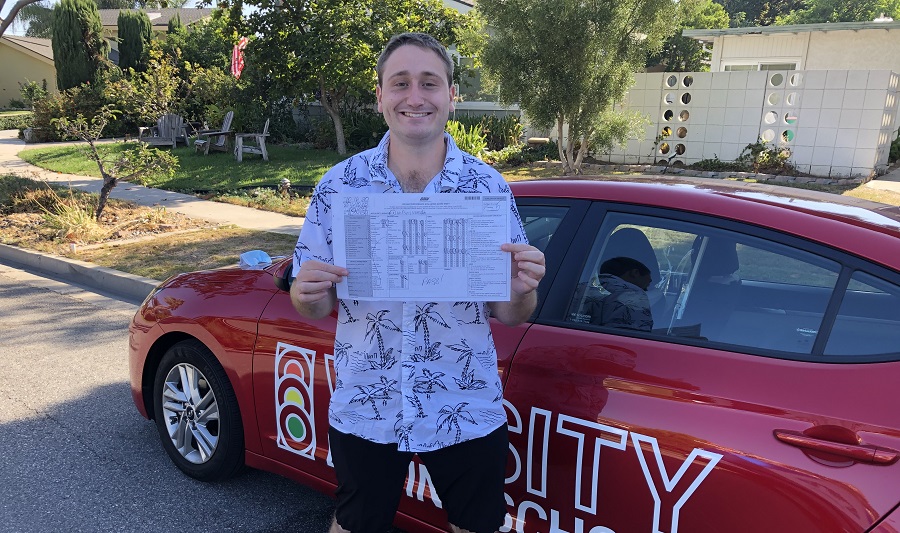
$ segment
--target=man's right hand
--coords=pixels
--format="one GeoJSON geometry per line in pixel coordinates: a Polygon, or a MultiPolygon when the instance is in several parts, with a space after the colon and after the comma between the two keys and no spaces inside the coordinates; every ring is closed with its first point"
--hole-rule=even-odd
{"type": "Polygon", "coordinates": [[[337,301],[335,285],[349,274],[346,268],[315,260],[308,260],[303,262],[291,287],[291,300],[296,310],[305,317],[313,319],[320,319],[329,314],[337,301]]]}

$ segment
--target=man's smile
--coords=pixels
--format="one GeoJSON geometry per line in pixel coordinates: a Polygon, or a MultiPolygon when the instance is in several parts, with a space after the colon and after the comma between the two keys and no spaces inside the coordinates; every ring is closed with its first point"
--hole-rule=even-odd
{"type": "Polygon", "coordinates": [[[421,118],[430,115],[430,113],[426,112],[401,112],[402,115],[412,118],[421,118]]]}

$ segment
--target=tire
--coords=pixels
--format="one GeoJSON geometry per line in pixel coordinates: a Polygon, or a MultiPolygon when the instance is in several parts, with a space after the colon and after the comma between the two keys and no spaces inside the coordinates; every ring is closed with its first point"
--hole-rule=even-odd
{"type": "Polygon", "coordinates": [[[187,340],[175,344],[165,353],[156,372],[153,390],[155,421],[164,449],[176,466],[188,476],[201,481],[221,481],[232,477],[242,469],[244,462],[244,436],[239,407],[234,390],[224,370],[211,351],[198,340],[187,340]]]}

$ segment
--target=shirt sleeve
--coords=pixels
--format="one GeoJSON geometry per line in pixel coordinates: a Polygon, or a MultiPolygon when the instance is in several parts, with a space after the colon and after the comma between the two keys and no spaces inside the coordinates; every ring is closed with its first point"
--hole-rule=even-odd
{"type": "Polygon", "coordinates": [[[293,272],[295,277],[303,262],[313,259],[330,264],[334,263],[332,243],[333,202],[338,191],[336,185],[340,182],[333,179],[336,167],[327,172],[314,190],[307,212],[293,255],[293,272]]]}

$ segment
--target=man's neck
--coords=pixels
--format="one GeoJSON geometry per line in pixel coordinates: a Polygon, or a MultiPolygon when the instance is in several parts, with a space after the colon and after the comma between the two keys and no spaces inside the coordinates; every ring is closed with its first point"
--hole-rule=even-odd
{"type": "Polygon", "coordinates": [[[388,167],[400,183],[403,192],[412,193],[422,192],[428,184],[443,168],[446,156],[446,142],[442,136],[437,143],[432,143],[428,145],[414,146],[390,139],[388,149],[388,167]]]}

